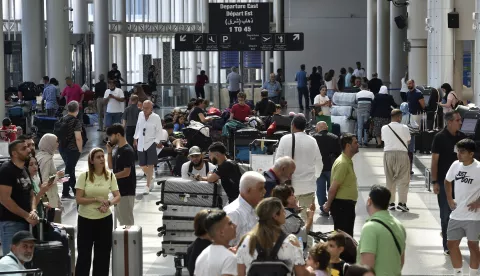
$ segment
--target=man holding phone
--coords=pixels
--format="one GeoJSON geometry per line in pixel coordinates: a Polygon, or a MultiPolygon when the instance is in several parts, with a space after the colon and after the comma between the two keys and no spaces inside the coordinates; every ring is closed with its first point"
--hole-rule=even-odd
{"type": "Polygon", "coordinates": [[[182,179],[194,179],[198,181],[202,180],[202,178],[206,178],[208,173],[212,171],[216,166],[205,160],[204,161],[204,156],[201,151],[199,147],[195,146],[190,148],[188,156],[190,160],[182,165],[181,174],[182,179]]]}

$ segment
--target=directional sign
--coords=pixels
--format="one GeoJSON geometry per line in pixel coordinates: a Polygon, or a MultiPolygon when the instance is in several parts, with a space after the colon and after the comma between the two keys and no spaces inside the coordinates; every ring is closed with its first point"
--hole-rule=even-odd
{"type": "Polygon", "coordinates": [[[209,29],[211,33],[221,34],[228,33],[268,33],[270,30],[269,14],[270,12],[269,3],[220,3],[209,3],[209,29]]]}
{"type": "Polygon", "coordinates": [[[178,51],[303,51],[304,47],[304,34],[300,33],[250,34],[237,35],[229,34],[177,34],[175,36],[175,50],[178,51]]]}

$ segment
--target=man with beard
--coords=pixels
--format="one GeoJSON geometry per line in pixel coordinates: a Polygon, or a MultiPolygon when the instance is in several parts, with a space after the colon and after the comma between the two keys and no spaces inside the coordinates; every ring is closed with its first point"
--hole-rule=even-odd
{"type": "Polygon", "coordinates": [[[217,166],[212,173],[208,174],[205,180],[211,183],[214,183],[221,179],[221,184],[227,195],[230,203],[237,199],[239,195],[239,186],[240,182],[241,174],[240,170],[237,164],[232,161],[227,159],[226,154],[226,148],[224,144],[220,142],[214,142],[209,148],[209,157],[213,164],[217,166]]]}
{"type": "Polygon", "coordinates": [[[409,91],[407,93],[407,100],[410,114],[417,124],[417,125],[421,125],[421,117],[420,113],[425,109],[425,100],[423,94],[417,88],[416,90],[415,81],[411,79],[407,81],[407,86],[409,91]]]}
{"type": "Polygon", "coordinates": [[[35,196],[31,180],[25,167],[25,163],[30,155],[30,150],[24,140],[17,140],[9,144],[9,154],[11,158],[10,162],[5,162],[0,168],[0,239],[2,242],[2,248],[3,252],[9,252],[12,238],[17,232],[24,230],[28,230],[29,224],[35,226],[38,222],[38,218],[35,201],[35,196]]]}
{"type": "Polygon", "coordinates": [[[125,136],[125,131],[123,126],[119,124],[115,124],[107,128],[107,134],[109,141],[106,146],[108,155],[108,165],[115,175],[118,185],[121,197],[120,202],[115,207],[115,215],[121,225],[134,225],[134,218],[133,213],[136,191],[135,155],[133,148],[127,143],[125,136]],[[115,152],[112,151],[115,146],[115,152]]]}
{"type": "Polygon", "coordinates": [[[27,146],[30,150],[30,154],[34,157],[36,157],[35,148],[35,143],[31,135],[24,134],[17,137],[17,140],[23,140],[27,145],[27,146]]]}
{"type": "MultiPolygon", "coordinates": [[[[35,239],[31,233],[27,231],[20,231],[14,235],[11,241],[11,251],[0,260],[0,271],[4,272],[7,271],[12,271],[25,270],[24,264],[32,260],[35,246],[35,239]]],[[[10,275],[19,276],[25,274],[8,274],[10,275]]]]}
{"type": "Polygon", "coordinates": [[[207,175],[216,167],[213,164],[203,159],[204,157],[202,153],[200,148],[196,146],[192,146],[194,147],[190,148],[188,156],[190,160],[182,165],[181,172],[181,177],[184,179],[207,180],[207,175]]]}

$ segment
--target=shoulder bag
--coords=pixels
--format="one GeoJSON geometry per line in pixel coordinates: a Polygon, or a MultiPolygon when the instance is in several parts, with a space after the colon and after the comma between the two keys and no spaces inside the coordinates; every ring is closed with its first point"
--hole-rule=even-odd
{"type": "Polygon", "coordinates": [[[393,232],[383,221],[376,219],[372,219],[369,221],[373,221],[378,223],[384,226],[391,234],[393,238],[398,251],[401,256],[402,254],[402,253],[400,245],[393,232]]]}
{"type": "Polygon", "coordinates": [[[398,139],[404,146],[407,150],[408,152],[408,148],[404,141],[400,138],[396,132],[392,129],[390,125],[387,125],[392,131],[398,139]]]}

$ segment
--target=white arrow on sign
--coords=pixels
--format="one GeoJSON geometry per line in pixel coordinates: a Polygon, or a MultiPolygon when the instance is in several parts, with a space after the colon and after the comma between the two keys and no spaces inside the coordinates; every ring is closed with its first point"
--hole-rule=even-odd
{"type": "Polygon", "coordinates": [[[300,40],[300,34],[294,34],[293,39],[293,41],[298,40],[300,40]]]}
{"type": "Polygon", "coordinates": [[[186,35],[181,35],[180,38],[180,42],[185,42],[186,40],[186,35]]]}

